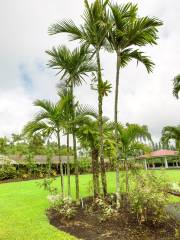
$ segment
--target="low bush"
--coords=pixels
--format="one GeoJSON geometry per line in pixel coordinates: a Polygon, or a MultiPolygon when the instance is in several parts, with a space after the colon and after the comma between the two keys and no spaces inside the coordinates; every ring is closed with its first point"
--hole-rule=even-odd
{"type": "Polygon", "coordinates": [[[48,197],[49,203],[50,201],[51,206],[56,212],[59,216],[60,219],[71,219],[75,217],[77,211],[76,208],[75,204],[73,203],[71,199],[67,198],[62,198],[62,196],[60,195],[49,195],[48,197]]]}
{"type": "Polygon", "coordinates": [[[4,166],[0,168],[0,180],[13,179],[17,177],[17,175],[16,168],[11,165],[7,164],[9,165],[2,165],[4,166]]]}
{"type": "Polygon", "coordinates": [[[98,218],[101,221],[99,222],[104,222],[111,219],[115,218],[117,216],[116,201],[114,197],[114,195],[109,195],[105,198],[103,198],[99,197],[93,200],[92,204],[89,206],[88,207],[86,210],[88,214],[95,214],[98,218]]]}
{"type": "Polygon", "coordinates": [[[166,180],[161,178],[156,175],[152,174],[152,172],[146,172],[148,173],[135,174],[134,177],[133,182],[130,193],[129,194],[129,201],[131,209],[131,210],[137,217],[137,219],[140,224],[145,223],[149,224],[157,227],[159,223],[160,225],[164,222],[169,218],[165,210],[165,207],[168,202],[168,195],[167,190],[169,186],[169,185],[166,180]]]}

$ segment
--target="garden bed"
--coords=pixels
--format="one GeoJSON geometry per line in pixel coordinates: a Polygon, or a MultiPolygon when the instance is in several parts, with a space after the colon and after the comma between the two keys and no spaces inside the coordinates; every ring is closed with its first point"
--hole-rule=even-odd
{"type": "Polygon", "coordinates": [[[158,227],[154,227],[150,225],[138,224],[136,219],[132,213],[128,213],[123,209],[118,213],[116,217],[105,221],[100,221],[98,217],[99,216],[98,212],[93,213],[89,214],[86,209],[92,205],[92,199],[88,198],[84,200],[84,209],[81,205],[77,207],[77,214],[73,219],[69,220],[60,218],[55,209],[51,208],[47,212],[48,217],[51,224],[60,230],[69,233],[74,236],[81,239],[88,240],[96,239],[99,240],[101,239],[106,240],[152,240],[172,240],[179,239],[179,237],[176,237],[175,234],[177,227],[176,222],[172,219],[168,221],[163,225],[158,227]]]}

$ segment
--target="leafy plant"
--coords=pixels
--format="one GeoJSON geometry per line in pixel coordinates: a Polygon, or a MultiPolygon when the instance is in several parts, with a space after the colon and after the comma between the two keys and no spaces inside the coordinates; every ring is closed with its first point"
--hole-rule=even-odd
{"type": "Polygon", "coordinates": [[[72,201],[72,199],[68,198],[62,198],[62,196],[60,195],[51,195],[47,197],[49,198],[48,199],[51,204],[53,208],[59,216],[60,218],[71,219],[74,217],[75,217],[76,213],[77,212],[76,207],[72,201]]]}
{"type": "Polygon", "coordinates": [[[165,205],[167,204],[168,198],[167,190],[168,188],[168,184],[166,180],[153,174],[154,173],[147,172],[149,173],[144,173],[140,172],[142,173],[136,173],[134,176],[131,192],[129,194],[129,200],[132,212],[136,214],[137,219],[140,224],[143,223],[149,223],[153,226],[164,223],[168,218],[168,216],[165,210],[165,205]]]}
{"type": "Polygon", "coordinates": [[[113,195],[109,196],[105,197],[107,198],[101,198],[99,197],[95,199],[92,205],[88,210],[89,213],[93,213],[97,214],[98,217],[101,223],[102,222],[107,221],[111,219],[116,217],[117,215],[116,202],[113,195]]]}
{"type": "Polygon", "coordinates": [[[1,169],[0,167],[0,180],[11,179],[15,178],[17,175],[16,168],[10,165],[11,164],[6,164],[8,165],[4,165],[1,169]]]}
{"type": "Polygon", "coordinates": [[[39,186],[44,188],[44,190],[47,190],[51,195],[56,194],[57,194],[58,190],[56,187],[52,186],[53,183],[55,179],[53,178],[45,178],[42,183],[39,184],[39,186]]]}

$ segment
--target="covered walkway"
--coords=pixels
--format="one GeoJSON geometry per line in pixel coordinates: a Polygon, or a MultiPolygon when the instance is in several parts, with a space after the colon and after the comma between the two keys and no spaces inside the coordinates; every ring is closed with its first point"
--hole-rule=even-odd
{"type": "Polygon", "coordinates": [[[162,149],[160,150],[154,151],[150,153],[143,155],[137,158],[140,160],[143,160],[144,162],[144,166],[147,171],[147,169],[158,168],[163,168],[161,167],[168,168],[180,168],[180,156],[179,156],[177,151],[162,149]]]}

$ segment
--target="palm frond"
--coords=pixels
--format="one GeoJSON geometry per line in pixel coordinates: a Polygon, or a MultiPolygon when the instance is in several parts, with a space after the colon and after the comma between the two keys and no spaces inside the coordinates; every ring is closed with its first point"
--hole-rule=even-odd
{"type": "Polygon", "coordinates": [[[154,65],[155,65],[150,58],[150,57],[143,55],[145,54],[137,49],[133,50],[132,48],[128,48],[123,51],[122,51],[120,56],[121,60],[121,67],[124,67],[133,59],[137,60],[137,63],[140,62],[146,67],[148,73],[152,72],[153,70],[154,65]]]}

